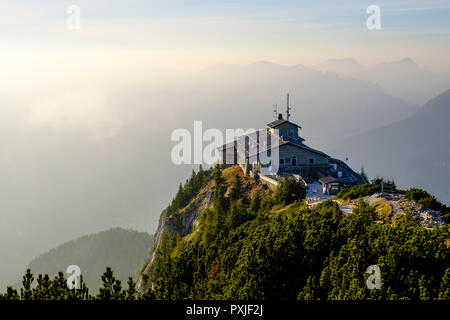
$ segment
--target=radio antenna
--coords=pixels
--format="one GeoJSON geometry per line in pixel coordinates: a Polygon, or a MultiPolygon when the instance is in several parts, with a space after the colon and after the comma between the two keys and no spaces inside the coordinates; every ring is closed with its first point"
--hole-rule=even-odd
{"type": "Polygon", "coordinates": [[[291,109],[289,101],[289,93],[287,93],[287,98],[286,113],[287,118],[288,122],[291,114],[290,113],[290,111],[291,109]]]}

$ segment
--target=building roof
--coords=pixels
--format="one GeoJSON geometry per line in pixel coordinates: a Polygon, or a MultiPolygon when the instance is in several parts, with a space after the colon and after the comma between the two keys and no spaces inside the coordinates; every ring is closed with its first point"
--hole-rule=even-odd
{"type": "MultiPolygon", "coordinates": [[[[234,141],[218,147],[219,150],[224,150],[235,147],[234,146],[235,141],[238,149],[239,150],[245,150],[245,157],[251,156],[265,152],[273,148],[280,147],[287,144],[290,144],[294,146],[317,154],[327,158],[331,158],[328,155],[303,144],[304,139],[300,137],[294,138],[276,135],[268,130],[266,129],[261,129],[249,134],[239,137],[234,141]],[[275,142],[272,147],[271,142],[275,142]],[[245,136],[244,140],[241,138],[245,136]],[[243,144],[249,144],[246,146],[243,144]]],[[[267,125],[270,128],[275,128],[283,124],[287,123],[300,128],[300,126],[285,119],[279,119],[272,122],[267,125]]]]}
{"type": "Polygon", "coordinates": [[[295,126],[299,128],[301,128],[302,127],[285,119],[279,119],[277,120],[276,120],[267,124],[268,127],[273,128],[277,127],[285,123],[288,123],[295,126]]]}
{"type": "Polygon", "coordinates": [[[283,137],[282,141],[280,141],[280,146],[286,144],[290,144],[301,148],[320,155],[325,157],[329,158],[329,156],[323,152],[320,151],[312,148],[302,143],[302,141],[304,141],[305,140],[301,138],[297,140],[298,139],[287,138],[289,137],[283,137]]]}
{"type": "Polygon", "coordinates": [[[322,184],[328,184],[334,182],[341,182],[340,179],[333,177],[329,175],[329,176],[324,177],[319,179],[319,182],[322,184]]]}
{"type": "MultiPolygon", "coordinates": [[[[284,145],[290,144],[294,146],[317,154],[327,158],[331,158],[327,154],[312,148],[302,143],[304,139],[300,137],[297,139],[287,137],[283,137],[275,135],[263,129],[257,131],[253,134],[249,135],[246,135],[248,143],[248,149],[246,150],[242,136],[236,140],[237,144],[237,148],[240,150],[245,150],[245,156],[252,156],[266,151],[272,149],[271,141],[275,143],[273,147],[280,147],[284,145]],[[260,139],[255,139],[257,134],[260,139]]],[[[223,150],[234,147],[234,142],[230,142],[219,147],[218,150],[223,150]]]]}
{"type": "Polygon", "coordinates": [[[361,185],[367,183],[363,177],[352,169],[344,162],[341,160],[333,158],[330,158],[330,161],[335,163],[340,166],[343,170],[348,172],[349,175],[355,180],[358,185],[361,185]]]}
{"type": "MultiPolygon", "coordinates": [[[[249,148],[246,152],[246,156],[251,156],[265,152],[272,149],[272,141],[275,145],[275,147],[280,145],[282,141],[281,137],[267,131],[267,129],[262,129],[257,132],[259,137],[258,141],[254,139],[254,136],[249,136],[249,148]]],[[[241,149],[244,147],[240,145],[241,149]]],[[[238,141],[238,145],[239,143],[241,141],[238,141]]]]}

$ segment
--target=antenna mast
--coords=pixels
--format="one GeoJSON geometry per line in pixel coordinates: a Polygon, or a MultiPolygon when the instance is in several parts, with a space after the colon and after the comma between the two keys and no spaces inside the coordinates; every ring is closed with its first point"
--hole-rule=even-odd
{"type": "Polygon", "coordinates": [[[273,106],[274,110],[273,108],[273,112],[274,120],[276,120],[278,115],[277,107],[277,103],[276,102],[273,106]]]}
{"type": "Polygon", "coordinates": [[[287,93],[287,99],[286,112],[287,120],[289,121],[290,116],[290,112],[291,108],[289,102],[289,93],[287,93]]]}

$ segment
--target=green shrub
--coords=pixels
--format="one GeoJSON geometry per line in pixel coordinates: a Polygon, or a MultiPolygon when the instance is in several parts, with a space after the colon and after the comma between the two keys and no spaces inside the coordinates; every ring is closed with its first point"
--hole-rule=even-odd
{"type": "Polygon", "coordinates": [[[366,184],[362,185],[359,185],[344,189],[337,194],[337,197],[348,200],[355,199],[366,196],[368,196],[381,191],[381,185],[377,184],[366,184]]]}
{"type": "Polygon", "coordinates": [[[281,179],[274,193],[273,199],[276,204],[283,204],[287,205],[292,203],[296,201],[303,200],[306,195],[306,188],[302,182],[293,177],[288,177],[281,179]]]}
{"type": "Polygon", "coordinates": [[[411,188],[405,192],[405,195],[408,200],[417,202],[421,205],[432,210],[438,211],[441,215],[442,219],[447,223],[450,223],[450,208],[440,202],[432,195],[431,195],[424,190],[416,188],[411,188]]]}

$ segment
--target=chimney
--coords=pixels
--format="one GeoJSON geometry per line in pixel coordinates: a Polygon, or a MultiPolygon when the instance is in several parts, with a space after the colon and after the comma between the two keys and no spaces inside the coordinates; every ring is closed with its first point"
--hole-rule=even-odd
{"type": "Polygon", "coordinates": [[[280,112],[278,115],[278,120],[282,120],[282,115],[280,112]]]}

